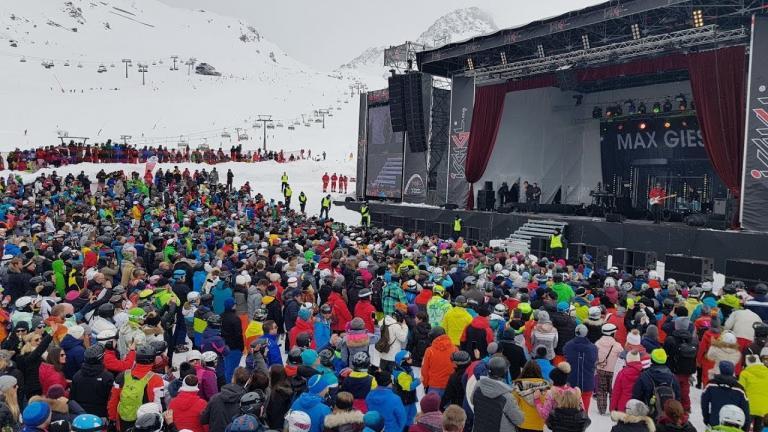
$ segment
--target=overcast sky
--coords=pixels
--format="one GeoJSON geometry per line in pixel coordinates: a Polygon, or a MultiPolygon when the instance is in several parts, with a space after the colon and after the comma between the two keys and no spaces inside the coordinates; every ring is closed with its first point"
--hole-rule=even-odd
{"type": "Polygon", "coordinates": [[[254,25],[267,38],[276,43],[290,55],[318,69],[329,70],[352,59],[368,47],[402,43],[407,39],[414,39],[439,17],[455,9],[476,6],[490,13],[500,28],[505,28],[552,16],[601,2],[601,0],[385,0],[378,1],[364,0],[333,0],[324,2],[305,0],[280,0],[276,1],[250,0],[160,0],[170,6],[207,10],[244,20],[254,25]]]}

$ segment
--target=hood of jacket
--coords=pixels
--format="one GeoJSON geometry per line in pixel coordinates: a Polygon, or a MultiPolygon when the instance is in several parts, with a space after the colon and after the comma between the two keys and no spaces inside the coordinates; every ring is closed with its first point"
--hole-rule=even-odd
{"type": "Polygon", "coordinates": [[[478,315],[478,316],[474,317],[469,325],[477,329],[484,329],[489,328],[490,322],[488,317],[484,317],[478,315]]]}
{"type": "Polygon", "coordinates": [[[430,431],[435,432],[440,432],[444,429],[442,429],[443,414],[439,411],[433,411],[435,412],[424,413],[420,414],[415,420],[415,424],[420,425],[430,431]]]}
{"type": "Polygon", "coordinates": [[[299,317],[298,317],[295,322],[294,328],[295,327],[296,328],[298,332],[297,334],[308,332],[306,333],[314,333],[314,326],[309,322],[299,317]]]}
{"type": "Polygon", "coordinates": [[[535,326],[534,331],[537,331],[543,333],[551,333],[556,332],[556,330],[552,324],[552,323],[548,321],[549,322],[540,322],[535,326]]]}
{"type": "Polygon", "coordinates": [[[52,411],[65,414],[69,413],[68,400],[66,397],[61,397],[57,399],[52,399],[41,396],[34,396],[28,401],[31,402],[39,401],[47,403],[52,411]]]}
{"type": "Polygon", "coordinates": [[[447,334],[439,336],[432,341],[431,347],[439,351],[446,351],[451,350],[454,346],[450,338],[447,334]]]}
{"type": "Polygon", "coordinates": [[[89,377],[98,377],[103,373],[105,369],[103,363],[93,364],[85,362],[82,365],[80,370],[84,376],[89,377]]]}
{"type": "Polygon", "coordinates": [[[370,391],[366,399],[372,406],[386,406],[391,403],[392,399],[399,398],[393,391],[390,387],[378,387],[370,391]]]}
{"type": "Polygon", "coordinates": [[[79,345],[83,347],[83,343],[82,340],[77,339],[68,334],[61,340],[60,345],[63,350],[68,351],[73,348],[74,348],[79,345]]]}
{"type": "Polygon", "coordinates": [[[624,413],[624,412],[615,411],[611,413],[611,419],[616,422],[627,423],[642,423],[644,422],[649,432],[655,432],[655,426],[654,422],[650,417],[644,416],[635,416],[624,413]]]}
{"type": "Polygon", "coordinates": [[[513,391],[530,405],[535,406],[534,394],[537,389],[543,392],[549,387],[548,383],[542,379],[538,378],[527,378],[523,379],[517,380],[512,384],[513,391]]]}
{"type": "Polygon", "coordinates": [[[310,410],[323,403],[323,400],[320,396],[309,393],[303,393],[294,403],[297,410],[308,412],[310,410]]]}
{"type": "Polygon", "coordinates": [[[485,376],[481,377],[477,384],[477,388],[487,397],[491,398],[495,398],[503,395],[511,393],[512,389],[509,385],[501,381],[490,378],[490,377],[485,376]]]}
{"type": "Polygon", "coordinates": [[[353,424],[364,424],[364,415],[360,411],[356,410],[351,410],[349,411],[338,412],[336,413],[332,413],[326,416],[324,422],[324,426],[327,428],[335,428],[339,426],[353,424]]]}
{"type": "Polygon", "coordinates": [[[244,388],[238,385],[229,383],[223,386],[219,393],[222,400],[226,403],[231,404],[235,403],[239,403],[240,399],[245,392],[244,388]]]}

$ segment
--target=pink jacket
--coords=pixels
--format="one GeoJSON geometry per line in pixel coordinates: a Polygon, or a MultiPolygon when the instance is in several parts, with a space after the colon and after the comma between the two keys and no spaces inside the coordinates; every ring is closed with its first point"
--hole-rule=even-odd
{"type": "Polygon", "coordinates": [[[199,386],[199,396],[207,401],[208,401],[218,392],[217,377],[215,371],[212,370],[200,365],[195,365],[196,373],[196,377],[198,378],[199,386]]]}
{"type": "Polygon", "coordinates": [[[637,381],[643,369],[642,362],[635,362],[630,363],[619,372],[616,378],[610,400],[609,410],[624,412],[628,401],[632,398],[632,393],[635,382],[637,381]]]}
{"type": "Polygon", "coordinates": [[[607,336],[602,336],[595,344],[598,349],[597,362],[597,369],[610,372],[614,372],[615,368],[615,365],[619,355],[623,350],[622,346],[613,337],[607,336]]]}

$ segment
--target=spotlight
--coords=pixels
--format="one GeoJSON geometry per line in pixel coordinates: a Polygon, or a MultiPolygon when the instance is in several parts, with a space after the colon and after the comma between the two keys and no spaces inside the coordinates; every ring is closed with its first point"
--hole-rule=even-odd
{"type": "Polygon", "coordinates": [[[688,125],[686,121],[682,121],[681,126],[684,127],[688,127],[688,125]]]}
{"type": "Polygon", "coordinates": [[[537,48],[537,50],[539,58],[544,58],[545,56],[545,54],[544,49],[542,44],[539,44],[537,48]]]}
{"type": "Polygon", "coordinates": [[[680,111],[685,111],[687,108],[687,100],[684,94],[680,93],[682,94],[677,95],[676,98],[680,111]]]}
{"type": "Polygon", "coordinates": [[[637,108],[637,113],[640,114],[645,114],[647,113],[647,109],[645,104],[643,103],[645,102],[640,102],[640,103],[637,108]]]}
{"type": "Polygon", "coordinates": [[[693,18],[693,24],[694,28],[699,28],[704,26],[704,21],[703,12],[701,9],[697,9],[692,12],[693,18]]]}
{"type": "Polygon", "coordinates": [[[586,50],[590,49],[590,43],[589,36],[586,34],[582,34],[581,38],[582,38],[583,49],[586,50]]]}
{"type": "Polygon", "coordinates": [[[506,54],[503,50],[500,54],[501,62],[502,65],[507,65],[507,59],[506,54]]]}
{"type": "Polygon", "coordinates": [[[629,99],[624,103],[627,105],[628,110],[628,114],[632,115],[636,113],[637,111],[636,105],[635,104],[633,100],[629,99]]]}
{"type": "Polygon", "coordinates": [[[632,36],[634,40],[637,40],[641,38],[641,34],[639,26],[639,24],[635,23],[631,25],[632,36]]]}
{"type": "Polygon", "coordinates": [[[592,118],[594,119],[598,119],[602,117],[602,110],[599,106],[595,106],[593,109],[592,114],[592,118]]]}
{"type": "Polygon", "coordinates": [[[647,124],[644,122],[640,122],[638,126],[640,130],[645,130],[647,128],[647,124]]]}
{"type": "Polygon", "coordinates": [[[671,127],[671,123],[668,121],[667,120],[664,124],[664,128],[668,128],[667,129],[671,127]]]}
{"type": "Polygon", "coordinates": [[[655,102],[652,108],[652,112],[655,114],[661,113],[661,105],[659,102],[655,102]]]}
{"type": "Polygon", "coordinates": [[[672,111],[672,104],[668,97],[666,98],[662,108],[663,110],[663,112],[667,113],[672,111]]]}
{"type": "Polygon", "coordinates": [[[473,59],[470,57],[468,57],[467,60],[467,66],[469,70],[474,70],[474,66],[473,59]]]}

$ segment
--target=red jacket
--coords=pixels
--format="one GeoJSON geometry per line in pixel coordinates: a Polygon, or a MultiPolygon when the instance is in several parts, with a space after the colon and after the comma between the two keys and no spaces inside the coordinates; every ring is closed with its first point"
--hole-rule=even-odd
{"type": "Polygon", "coordinates": [[[322,180],[325,185],[326,184],[328,183],[330,179],[328,175],[327,174],[322,177],[322,180]]]}
{"type": "Polygon", "coordinates": [[[376,309],[369,300],[360,299],[356,304],[354,312],[354,316],[362,319],[365,323],[366,328],[369,333],[374,333],[374,319],[372,315],[376,313],[376,309]]]}
{"type": "Polygon", "coordinates": [[[637,362],[628,363],[625,367],[621,369],[616,377],[613,388],[611,393],[609,410],[624,412],[626,408],[627,403],[632,397],[633,388],[643,370],[642,366],[642,362],[636,361],[637,362]]]}
{"type": "Polygon", "coordinates": [[[114,374],[120,373],[130,369],[133,365],[135,360],[135,351],[131,350],[128,354],[125,359],[119,360],[117,350],[105,350],[103,362],[106,369],[114,374]]]}
{"type": "Polygon", "coordinates": [[[68,393],[69,384],[64,376],[63,372],[56,371],[52,365],[46,362],[42,362],[39,367],[39,379],[42,390],[42,394],[45,395],[50,387],[56,384],[61,384],[68,393]]]}
{"type": "Polygon", "coordinates": [[[171,400],[169,404],[169,409],[173,410],[174,416],[174,424],[178,430],[188,429],[194,432],[208,432],[208,425],[201,425],[200,416],[207,404],[205,400],[198,396],[197,392],[185,391],[179,391],[176,397],[171,400]]]}
{"type": "Polygon", "coordinates": [[[458,350],[447,335],[441,335],[434,340],[430,346],[426,350],[422,364],[421,375],[422,384],[425,388],[429,387],[433,387],[445,389],[449,379],[455,369],[455,365],[451,359],[452,353],[458,350]]]}
{"type": "Polygon", "coordinates": [[[352,316],[345,301],[341,295],[337,292],[333,292],[329,295],[327,303],[331,305],[332,309],[332,323],[331,327],[333,331],[345,332],[347,324],[352,320],[352,316]]]}
{"type": "Polygon", "coordinates": [[[313,323],[304,320],[300,318],[297,318],[294,325],[289,332],[289,349],[292,349],[296,344],[296,340],[299,334],[304,333],[309,333],[311,336],[311,343],[310,347],[316,350],[316,346],[314,334],[314,328],[313,323]]]}

